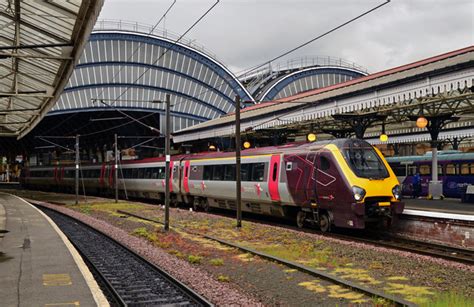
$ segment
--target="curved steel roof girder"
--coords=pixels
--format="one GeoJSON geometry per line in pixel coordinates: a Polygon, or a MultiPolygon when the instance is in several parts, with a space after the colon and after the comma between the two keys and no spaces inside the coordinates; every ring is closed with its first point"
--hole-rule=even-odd
{"type": "MultiPolygon", "coordinates": [[[[277,97],[279,93],[292,83],[307,77],[332,74],[339,75],[341,80],[338,82],[328,80],[327,85],[322,78],[323,84],[317,84],[301,90],[301,92],[318,88],[332,85],[336,83],[343,82],[366,75],[366,74],[354,69],[341,67],[334,67],[328,66],[326,67],[312,67],[296,71],[280,78],[269,87],[263,94],[259,95],[259,101],[270,101],[275,99],[284,98],[282,97],[277,97]],[[342,80],[341,76],[345,76],[345,80],[342,80]]],[[[299,93],[296,91],[287,96],[289,96],[299,93]]]]}

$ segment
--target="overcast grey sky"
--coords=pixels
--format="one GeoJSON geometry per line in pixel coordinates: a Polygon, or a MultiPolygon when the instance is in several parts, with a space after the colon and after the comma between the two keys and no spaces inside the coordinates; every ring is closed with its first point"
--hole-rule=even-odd
{"type": "MultiPolygon", "coordinates": [[[[288,56],[287,59],[303,56],[328,56],[339,57],[356,63],[367,68],[371,72],[375,72],[472,45],[474,44],[474,0],[392,0],[392,2],[376,11],[288,56]]],[[[187,35],[188,39],[194,39],[213,53],[234,72],[260,64],[342,23],[383,2],[383,0],[221,0],[212,12],[187,35]]],[[[99,18],[129,20],[149,24],[155,24],[173,0],[106,0],[99,18]]],[[[177,0],[176,4],[160,27],[181,34],[203,13],[216,1],[210,0],[177,0]]]]}

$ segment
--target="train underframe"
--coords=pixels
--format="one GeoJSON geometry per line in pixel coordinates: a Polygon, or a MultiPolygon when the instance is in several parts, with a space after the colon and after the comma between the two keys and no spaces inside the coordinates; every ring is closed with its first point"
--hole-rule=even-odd
{"type": "MultiPolygon", "coordinates": [[[[388,228],[396,221],[397,215],[403,211],[403,206],[394,206],[394,202],[389,206],[383,207],[377,206],[378,202],[374,200],[370,200],[362,203],[354,203],[350,205],[351,209],[349,215],[347,212],[343,214],[335,212],[326,208],[318,208],[314,203],[310,206],[306,207],[302,207],[294,205],[275,203],[266,203],[251,201],[243,201],[241,209],[246,212],[289,219],[295,221],[296,225],[300,228],[307,226],[320,228],[324,232],[330,232],[334,226],[357,229],[363,229],[370,225],[370,228],[388,228]]],[[[174,207],[182,203],[193,208],[196,211],[209,211],[214,208],[236,211],[236,201],[232,199],[219,199],[201,196],[185,195],[170,193],[170,205],[174,207]]],[[[155,199],[162,203],[164,202],[164,193],[152,191],[141,191],[127,190],[120,189],[119,194],[120,198],[124,198],[129,197],[147,199],[155,199]]],[[[28,188],[58,192],[74,193],[73,187],[68,185],[57,185],[53,188],[36,183],[27,185],[28,188]]],[[[111,197],[114,195],[114,190],[105,187],[93,190],[87,189],[89,193],[111,197]]]]}

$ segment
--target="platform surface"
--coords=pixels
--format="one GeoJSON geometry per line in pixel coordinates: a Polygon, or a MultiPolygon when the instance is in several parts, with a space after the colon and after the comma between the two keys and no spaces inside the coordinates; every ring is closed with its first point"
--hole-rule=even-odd
{"type": "Polygon", "coordinates": [[[0,193],[0,230],[7,230],[0,233],[0,306],[98,306],[92,292],[97,296],[97,288],[90,286],[90,275],[81,273],[81,270],[88,272],[87,267],[80,263],[76,263],[68,247],[58,233],[44,216],[35,208],[18,198],[8,194],[0,193]]]}
{"type": "Polygon", "coordinates": [[[444,213],[448,213],[466,215],[474,215],[474,203],[463,203],[458,199],[451,199],[436,200],[420,199],[402,199],[405,204],[405,209],[427,211],[444,213]]]}

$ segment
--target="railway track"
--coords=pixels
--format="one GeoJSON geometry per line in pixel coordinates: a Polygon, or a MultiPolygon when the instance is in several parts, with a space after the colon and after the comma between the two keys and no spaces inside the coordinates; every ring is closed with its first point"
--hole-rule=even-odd
{"type": "Polygon", "coordinates": [[[121,244],[102,233],[93,229],[79,221],[55,211],[39,206],[41,210],[50,217],[67,236],[92,268],[94,276],[99,277],[99,282],[105,290],[106,294],[112,306],[211,306],[211,304],[192,290],[121,244]]]}
{"type": "Polygon", "coordinates": [[[360,242],[401,250],[448,260],[454,261],[471,265],[474,265],[474,251],[470,250],[433,243],[403,238],[391,235],[386,235],[381,238],[366,239],[352,236],[334,235],[335,237],[345,239],[355,239],[360,242]]]}
{"type": "MultiPolygon", "coordinates": [[[[246,247],[224,240],[195,232],[191,232],[183,228],[179,228],[194,235],[226,245],[265,259],[296,269],[300,271],[329,281],[336,284],[352,289],[357,292],[363,293],[370,297],[379,297],[384,299],[387,301],[392,303],[397,306],[415,306],[415,304],[395,296],[384,293],[384,292],[361,285],[330,274],[326,272],[308,267],[292,261],[290,261],[277,257],[246,247]]],[[[147,221],[163,225],[163,222],[153,219],[121,210],[117,210],[117,212],[126,215],[147,221]]]]}
{"type": "MultiPolygon", "coordinates": [[[[396,236],[388,233],[373,233],[363,230],[351,234],[331,233],[324,233],[318,230],[310,228],[304,228],[302,229],[292,225],[285,220],[277,221],[273,221],[263,220],[258,217],[247,217],[246,220],[249,221],[279,227],[283,227],[294,230],[304,232],[322,234],[328,237],[344,240],[353,241],[404,251],[448,260],[471,265],[474,265],[474,250],[466,249],[423,241],[396,236]]],[[[220,215],[230,217],[231,215],[224,213],[217,213],[220,215]]]]}
{"type": "MultiPolygon", "coordinates": [[[[353,241],[404,251],[448,260],[471,265],[474,265],[474,250],[460,248],[422,241],[396,236],[386,233],[382,234],[378,233],[373,233],[363,230],[350,233],[352,234],[334,233],[325,233],[313,228],[299,228],[293,225],[287,220],[280,220],[274,219],[271,221],[262,219],[258,216],[248,217],[247,215],[246,220],[251,222],[274,226],[278,227],[282,227],[301,232],[321,234],[328,237],[344,240],[353,241]]],[[[209,214],[215,214],[228,217],[234,217],[226,212],[217,212],[207,213],[209,214]]]]}

